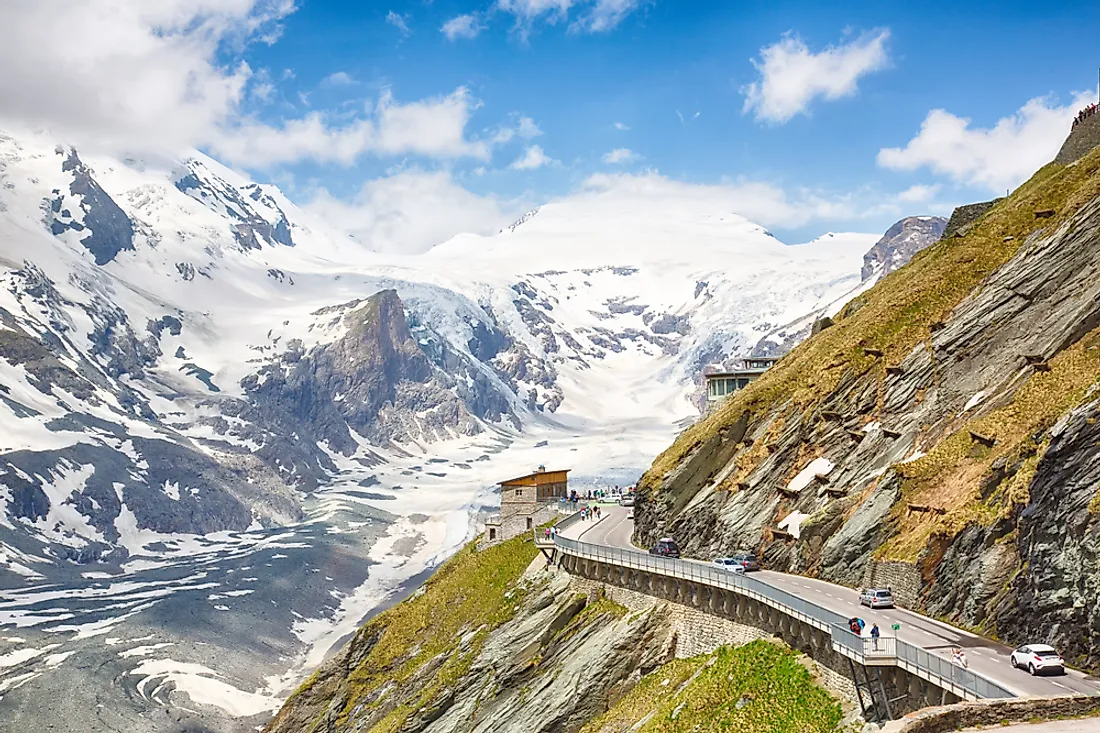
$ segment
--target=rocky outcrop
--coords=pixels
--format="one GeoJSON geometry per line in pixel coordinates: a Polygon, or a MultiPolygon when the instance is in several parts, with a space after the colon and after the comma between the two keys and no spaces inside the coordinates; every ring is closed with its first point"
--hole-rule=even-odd
{"type": "Polygon", "coordinates": [[[888,229],[880,240],[865,254],[861,277],[863,281],[884,276],[907,264],[917,252],[939,240],[943,233],[948,221],[942,217],[932,216],[911,216],[898,221],[888,229]]]}
{"type": "MultiPolygon", "coordinates": [[[[628,615],[619,605],[573,591],[566,573],[531,569],[514,583],[502,584],[500,576],[462,575],[462,587],[449,585],[458,578],[430,581],[419,596],[362,629],[290,699],[267,729],[268,733],[339,733],[382,729],[395,724],[408,733],[573,733],[627,693],[643,675],[672,659],[676,643],[663,606],[628,615]],[[502,624],[464,627],[451,646],[422,660],[424,645],[431,646],[429,627],[410,628],[399,621],[404,613],[415,613],[415,603],[433,603],[432,595],[445,592],[483,598],[486,605],[514,599],[502,624]],[[411,634],[398,643],[393,634],[411,634]],[[390,659],[386,667],[378,667],[381,659],[390,659]]],[[[517,552],[518,537],[506,549],[486,552],[517,552]]],[[[474,561],[485,563],[484,555],[474,561]]]]}
{"type": "Polygon", "coordinates": [[[451,431],[471,435],[481,430],[478,418],[496,420],[511,413],[507,399],[472,368],[470,380],[456,380],[458,356],[444,350],[438,341],[440,366],[436,367],[428,357],[432,342],[418,343],[409,328],[402,302],[395,291],[386,289],[359,303],[348,304],[341,318],[344,334],[337,340],[308,349],[293,341],[281,356],[241,381],[248,400],[226,408],[252,426],[238,436],[263,443],[257,454],[294,482],[311,489],[333,466],[326,453],[316,447],[319,442],[344,455],[354,454],[359,446],[355,434],[376,443],[446,437],[451,431]]]}
{"type": "Polygon", "coordinates": [[[68,195],[55,188],[53,198],[50,202],[50,228],[55,236],[67,231],[81,232],[80,242],[93,256],[96,264],[101,266],[111,262],[122,250],[133,250],[134,227],[130,219],[94,178],[93,171],[81,161],[75,150],[70,149],[65,155],[62,170],[72,175],[68,195]]]}
{"type": "Polygon", "coordinates": [[[1095,634],[1080,632],[1097,623],[1091,599],[1100,588],[1100,527],[1095,519],[1100,468],[1096,454],[1100,363],[1100,157],[1094,153],[1071,167],[1045,173],[985,213],[966,233],[939,241],[932,256],[919,258],[842,309],[834,326],[818,333],[715,413],[684,433],[643,478],[636,513],[636,541],[643,545],[661,535],[677,536],[693,556],[706,557],[754,546],[768,564],[848,584],[893,573],[904,580],[913,606],[988,631],[1009,643],[1036,638],[1058,645],[1075,663],[1098,669],[1095,634]],[[793,516],[798,522],[797,540],[773,532],[780,521],[793,516]],[[804,473],[816,461],[817,477],[804,473]]]}

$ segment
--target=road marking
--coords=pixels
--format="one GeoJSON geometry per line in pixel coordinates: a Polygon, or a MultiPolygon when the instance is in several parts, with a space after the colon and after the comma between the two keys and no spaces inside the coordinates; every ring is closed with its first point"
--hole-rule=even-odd
{"type": "Polygon", "coordinates": [[[1051,680],[1052,684],[1053,684],[1061,688],[1068,690],[1070,690],[1070,688],[1056,681],[1051,680]]]}

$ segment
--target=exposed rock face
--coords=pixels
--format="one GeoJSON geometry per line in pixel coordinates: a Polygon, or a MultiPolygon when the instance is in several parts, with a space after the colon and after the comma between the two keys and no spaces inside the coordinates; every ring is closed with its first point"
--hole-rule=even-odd
{"type": "Polygon", "coordinates": [[[943,217],[929,216],[911,216],[903,219],[891,226],[882,237],[865,255],[861,274],[862,280],[866,281],[874,277],[881,277],[908,263],[916,253],[940,239],[948,222],[943,217]]]}
{"type": "Polygon", "coordinates": [[[876,560],[906,563],[923,582],[913,589],[915,606],[994,633],[1009,643],[1038,638],[1060,646],[1075,663],[1098,668],[1097,639],[1094,597],[1100,588],[1100,523],[1097,516],[1100,344],[1100,156],[1094,154],[1048,179],[1038,179],[990,210],[966,234],[939,242],[935,256],[921,259],[846,306],[834,326],[812,337],[752,386],[684,435],[642,480],[636,515],[636,542],[644,545],[662,534],[677,537],[693,557],[708,557],[750,547],[759,548],[768,564],[855,586],[866,581],[876,560]],[[796,541],[776,539],[771,529],[794,511],[804,515],[796,541]],[[950,288],[961,288],[962,269],[984,255],[990,263],[973,271],[957,302],[931,301],[950,288]],[[828,462],[823,479],[800,484],[794,479],[816,459],[828,462]],[[900,313],[927,320],[901,344],[900,313]],[[1057,219],[1036,219],[1034,210],[1057,210],[1057,219]]]}
{"type": "Polygon", "coordinates": [[[312,427],[318,439],[328,441],[332,448],[349,455],[357,448],[348,428],[373,440],[406,439],[452,427],[467,434],[480,429],[458,397],[452,393],[412,337],[405,318],[403,305],[393,289],[375,294],[342,318],[347,333],[336,341],[305,351],[294,345],[280,359],[246,378],[242,384],[257,405],[284,415],[290,421],[312,427]],[[418,424],[409,415],[429,412],[434,416],[418,424]]]}
{"type": "MultiPolygon", "coordinates": [[[[409,733],[568,733],[576,730],[605,710],[608,702],[622,696],[641,676],[673,657],[674,639],[662,606],[621,619],[606,611],[589,609],[585,596],[569,592],[569,575],[559,573],[525,580],[530,590],[512,619],[490,633],[479,653],[469,660],[468,667],[411,716],[400,729],[409,733]]],[[[399,707],[416,702],[446,659],[437,658],[415,671],[407,681],[384,688],[381,695],[360,700],[346,719],[340,714],[353,699],[354,681],[348,672],[358,668],[380,637],[361,633],[318,671],[308,686],[290,700],[267,731],[271,733],[329,733],[369,730],[399,707]]],[[[471,651],[472,632],[459,651],[471,651]]]]}
{"type": "Polygon", "coordinates": [[[73,175],[67,196],[56,188],[50,204],[50,227],[54,235],[70,230],[83,233],[80,242],[93,256],[97,265],[104,265],[110,262],[123,250],[133,250],[134,229],[131,220],[95,180],[93,172],[79,158],[75,150],[69,150],[62,165],[62,170],[73,175]]]}

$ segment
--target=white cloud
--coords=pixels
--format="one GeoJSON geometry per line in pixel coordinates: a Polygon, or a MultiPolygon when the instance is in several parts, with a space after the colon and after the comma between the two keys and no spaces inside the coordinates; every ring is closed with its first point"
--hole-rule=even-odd
{"type": "Polygon", "coordinates": [[[479,196],[458,185],[448,172],[430,172],[415,169],[367,182],[351,201],[344,201],[331,196],[327,190],[321,189],[306,208],[379,252],[413,254],[422,252],[463,232],[492,234],[514,219],[524,209],[519,203],[502,200],[493,196],[479,196]]]}
{"type": "Polygon", "coordinates": [[[901,192],[897,196],[898,201],[905,203],[923,203],[933,200],[942,188],[939,184],[928,185],[920,184],[916,184],[901,192]]]}
{"type": "Polygon", "coordinates": [[[542,131],[532,118],[524,116],[519,116],[513,125],[503,125],[495,130],[491,139],[494,145],[504,145],[511,141],[517,137],[527,140],[543,135],[542,131]]]}
{"type": "Polygon", "coordinates": [[[644,4],[644,0],[496,0],[495,8],[515,16],[515,30],[525,39],[536,22],[541,21],[551,25],[567,20],[572,10],[580,9],[579,15],[570,26],[570,31],[596,33],[611,31],[617,27],[625,18],[644,4]]]}
{"type": "Polygon", "coordinates": [[[972,127],[969,119],[960,117],[941,109],[931,110],[922,123],[919,133],[902,148],[884,148],[878,152],[878,165],[892,169],[910,171],[926,167],[957,182],[985,188],[998,193],[1018,185],[1054,157],[1069,131],[1073,115],[1093,98],[1091,93],[1078,93],[1069,105],[1059,107],[1046,98],[1036,98],[1029,101],[1015,113],[1001,119],[991,128],[972,127]]]}
{"type": "Polygon", "coordinates": [[[457,16],[445,22],[440,30],[450,41],[455,41],[460,38],[465,39],[472,39],[478,36],[485,27],[477,14],[470,13],[457,16]]]}
{"type": "Polygon", "coordinates": [[[618,122],[618,121],[614,123],[615,129],[621,131],[629,131],[631,128],[623,122],[618,122]]]}
{"type": "Polygon", "coordinates": [[[508,167],[515,170],[534,170],[557,162],[545,154],[540,145],[531,145],[526,148],[523,154],[508,167]]]}
{"type": "Polygon", "coordinates": [[[639,160],[641,156],[626,148],[616,148],[602,156],[603,161],[610,164],[624,164],[633,162],[639,160]]]}
{"type": "Polygon", "coordinates": [[[401,15],[390,9],[385,18],[386,23],[398,29],[403,36],[409,36],[412,32],[408,25],[408,15],[401,15]]]}
{"type": "Polygon", "coordinates": [[[598,0],[577,23],[577,27],[594,33],[610,31],[619,25],[624,19],[641,5],[641,0],[598,0]]]}
{"type": "Polygon", "coordinates": [[[339,71],[333,73],[321,80],[321,85],[334,87],[354,85],[356,83],[353,77],[345,71],[339,71]]]}
{"type": "Polygon", "coordinates": [[[857,82],[864,75],[888,67],[889,59],[886,46],[890,31],[881,29],[860,36],[845,44],[828,47],[817,53],[812,52],[798,36],[788,33],[778,42],[761,50],[760,58],[751,61],[760,73],[760,79],[741,89],[745,96],[744,112],[753,112],[757,120],[782,123],[807,110],[814,99],[820,97],[830,101],[853,95],[857,90],[857,82]]]}
{"type": "Polygon", "coordinates": [[[181,148],[206,141],[217,128],[233,119],[254,74],[243,61],[221,62],[219,53],[239,49],[249,42],[273,42],[279,31],[278,22],[295,8],[291,0],[106,0],[54,0],[50,2],[5,2],[0,36],[0,118],[6,123],[48,128],[72,141],[139,148],[181,148]]]}
{"type": "Polygon", "coordinates": [[[616,173],[591,175],[584,183],[583,189],[591,191],[613,191],[618,196],[630,196],[642,200],[652,200],[654,206],[663,206],[673,199],[692,201],[693,205],[719,212],[725,211],[743,216],[766,227],[796,228],[817,221],[855,221],[882,213],[874,209],[878,199],[871,195],[842,194],[838,195],[802,188],[787,190],[771,183],[740,179],[711,184],[688,183],[667,178],[654,170],[639,174],[616,173]]]}
{"type": "MultiPolygon", "coordinates": [[[[116,153],[184,153],[192,147],[203,147],[239,166],[259,166],[303,160],[349,163],[364,155],[488,159],[489,144],[467,137],[466,127],[479,104],[464,87],[442,96],[399,104],[388,91],[373,105],[352,118],[316,112],[272,123],[250,117],[244,105],[278,97],[278,87],[266,71],[255,72],[236,56],[250,43],[275,42],[281,20],[295,10],[294,0],[102,0],[54,0],[49,3],[18,2],[5,4],[0,34],[0,126],[12,128],[45,128],[66,142],[116,153]],[[80,32],[59,33],[57,18],[80,32]]],[[[328,85],[355,81],[344,71],[328,76],[328,85]]],[[[308,107],[309,97],[301,93],[297,100],[308,107]]]]}
{"type": "Polygon", "coordinates": [[[466,157],[488,159],[489,147],[485,142],[467,139],[464,128],[477,104],[465,88],[459,88],[450,95],[403,104],[395,101],[391,92],[385,91],[371,114],[340,126],[335,126],[322,114],[314,112],[301,119],[287,121],[278,127],[253,122],[245,123],[225,133],[211,145],[216,152],[232,161],[255,166],[262,166],[304,159],[349,164],[364,154],[389,156],[413,154],[446,159],[466,157]]]}

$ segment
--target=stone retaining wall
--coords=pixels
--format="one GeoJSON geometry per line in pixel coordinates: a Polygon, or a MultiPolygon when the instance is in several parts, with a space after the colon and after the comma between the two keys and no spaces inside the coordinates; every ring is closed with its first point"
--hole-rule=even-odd
{"type": "Polygon", "coordinates": [[[889,561],[891,562],[873,562],[868,565],[862,580],[863,588],[890,588],[897,604],[909,608],[917,608],[922,584],[922,578],[919,570],[915,564],[903,562],[889,561]]]}
{"type": "MultiPolygon", "coordinates": [[[[660,603],[668,607],[670,622],[676,634],[675,656],[680,660],[712,652],[721,646],[739,646],[763,638],[773,638],[772,634],[756,627],[739,623],[683,604],[657,598],[650,595],[573,575],[570,586],[574,591],[586,594],[592,600],[601,595],[633,612],[644,611],[660,603]]],[[[827,666],[814,662],[813,668],[822,686],[835,696],[853,703],[857,702],[855,685],[848,677],[827,666]]]]}
{"type": "Polygon", "coordinates": [[[1024,723],[1042,720],[1083,716],[1100,712],[1100,696],[1077,695],[987,700],[959,703],[948,706],[929,708],[911,713],[887,725],[882,733],[941,733],[980,726],[999,726],[1011,723],[1024,723]]]}
{"type": "Polygon", "coordinates": [[[1002,199],[998,198],[990,201],[982,202],[956,207],[953,211],[941,238],[945,239],[956,235],[963,235],[971,228],[978,218],[989,210],[1002,199]]]}
{"type": "Polygon", "coordinates": [[[1096,147],[1100,147],[1100,114],[1095,114],[1072,128],[1071,131],[1053,162],[1065,165],[1075,162],[1083,157],[1096,147]]]}

